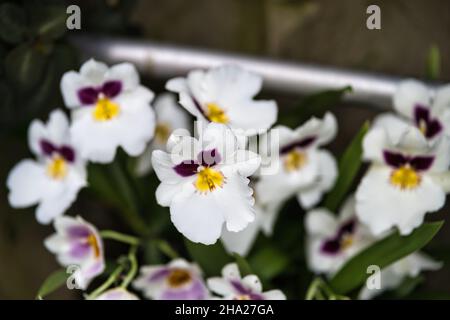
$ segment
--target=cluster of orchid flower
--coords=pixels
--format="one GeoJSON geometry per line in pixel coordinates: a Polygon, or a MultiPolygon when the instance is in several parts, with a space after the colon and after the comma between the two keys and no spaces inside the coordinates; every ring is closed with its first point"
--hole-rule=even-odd
{"type": "MultiPolygon", "coordinates": [[[[7,182],[10,204],[17,208],[36,206],[36,219],[43,224],[54,223],[56,233],[45,240],[45,246],[56,255],[62,266],[77,265],[75,280],[80,289],[86,290],[91,281],[105,271],[104,248],[101,233],[91,224],[78,217],[62,216],[75,200],[80,189],[87,186],[86,162],[111,163],[119,146],[131,157],[139,156],[136,171],[140,176],[154,171],[161,182],[156,191],[158,205],[169,207],[171,221],[178,231],[193,242],[211,245],[220,239],[228,252],[247,256],[260,230],[270,237],[282,206],[295,195],[301,207],[308,211],[305,217],[307,262],[311,272],[332,276],[352,257],[396,228],[403,235],[407,235],[422,224],[426,213],[437,211],[444,205],[446,194],[450,189],[450,86],[431,93],[423,84],[410,80],[401,84],[392,101],[398,114],[383,114],[378,117],[363,140],[363,158],[372,164],[354,194],[349,197],[338,216],[324,208],[314,208],[334,185],[338,175],[336,160],[330,152],[321,148],[336,137],[337,122],[333,114],[327,112],[322,119],[313,117],[295,130],[280,125],[272,128],[277,120],[277,103],[271,100],[253,100],[262,87],[262,78],[237,66],[220,66],[207,71],[191,71],[186,78],[175,78],[167,82],[166,89],[178,95],[178,104],[173,94],[165,93],[156,98],[152,109],[153,92],[141,85],[136,69],[129,62],[110,67],[90,59],[78,72],[68,71],[62,78],[61,89],[65,104],[71,111],[71,122],[62,110],[52,112],[46,124],[38,120],[33,121],[29,129],[29,145],[37,159],[22,161],[12,169],[7,182]],[[260,167],[266,155],[248,150],[251,138],[276,131],[278,140],[275,161],[276,172],[265,173],[260,167]],[[189,130],[192,122],[185,110],[196,118],[198,135],[192,137],[189,130]]],[[[237,264],[224,265],[221,278],[211,278],[204,282],[201,268],[178,257],[166,265],[142,266],[140,277],[126,277],[121,286],[94,291],[88,298],[105,299],[138,299],[126,289],[130,283],[146,297],[153,299],[214,299],[212,292],[226,299],[286,299],[280,289],[264,292],[257,275],[241,276],[237,264]]],[[[383,290],[395,287],[407,276],[415,276],[423,270],[436,270],[441,264],[419,252],[415,252],[382,270],[383,290]]],[[[359,298],[371,298],[376,292],[363,288],[359,298]]]]}

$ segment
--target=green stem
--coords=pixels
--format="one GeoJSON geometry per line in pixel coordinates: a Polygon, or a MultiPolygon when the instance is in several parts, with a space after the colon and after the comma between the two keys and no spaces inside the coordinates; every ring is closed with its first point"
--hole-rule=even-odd
{"type": "Polygon", "coordinates": [[[96,298],[111,286],[118,278],[123,271],[124,270],[124,266],[123,265],[119,265],[108,278],[105,282],[90,294],[87,297],[88,300],[92,300],[96,298]]]}
{"type": "Polygon", "coordinates": [[[136,237],[124,234],[111,230],[102,230],[104,231],[100,231],[100,236],[104,239],[109,239],[136,246],[140,244],[140,240],[136,237]]]}
{"type": "Polygon", "coordinates": [[[317,278],[313,280],[313,281],[310,285],[307,291],[305,299],[308,300],[313,300],[317,295],[318,290],[321,283],[321,279],[319,278],[317,278]]]}
{"type": "Polygon", "coordinates": [[[145,222],[139,213],[139,208],[137,199],[135,193],[125,172],[122,166],[120,164],[118,159],[112,163],[111,168],[111,173],[117,185],[119,193],[122,196],[125,203],[125,207],[120,210],[122,217],[129,225],[135,232],[141,235],[147,235],[149,230],[146,226],[145,222]]]}
{"type": "Polygon", "coordinates": [[[172,259],[175,259],[179,257],[179,255],[171,246],[167,241],[159,239],[156,240],[157,247],[160,251],[168,257],[172,259]]]}
{"type": "Polygon", "coordinates": [[[128,259],[130,263],[130,269],[127,275],[120,286],[120,287],[125,288],[129,287],[128,286],[134,278],[138,270],[138,266],[136,256],[137,246],[130,247],[130,251],[128,255],[128,259]]]}

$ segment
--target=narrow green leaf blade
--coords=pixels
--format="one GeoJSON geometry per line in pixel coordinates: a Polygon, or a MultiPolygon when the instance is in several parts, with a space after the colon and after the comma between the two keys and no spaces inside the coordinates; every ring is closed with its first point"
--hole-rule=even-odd
{"type": "Polygon", "coordinates": [[[37,294],[36,298],[38,299],[42,299],[56,290],[66,283],[68,276],[68,274],[65,269],[61,269],[54,272],[48,276],[41,286],[37,294]]]}
{"type": "Polygon", "coordinates": [[[431,46],[428,52],[427,61],[427,77],[431,80],[436,80],[439,78],[441,69],[441,57],[439,48],[435,45],[431,46]]]}
{"type": "Polygon", "coordinates": [[[232,258],[228,255],[220,241],[213,245],[205,245],[197,243],[192,242],[185,238],[185,244],[188,251],[193,261],[197,262],[208,276],[216,276],[220,275],[222,268],[228,263],[233,262],[232,258]]]}
{"type": "Polygon", "coordinates": [[[330,285],[336,293],[342,294],[346,294],[362,285],[370,275],[367,272],[367,266],[376,265],[382,269],[402,258],[424,247],[436,234],[443,225],[443,221],[438,222],[426,223],[416,229],[409,236],[401,236],[397,231],[372,245],[365,250],[355,256],[346,263],[330,281],[330,285]]]}
{"type": "Polygon", "coordinates": [[[343,154],[339,161],[339,175],[334,187],[327,195],[324,202],[324,206],[328,208],[330,211],[335,212],[341,204],[352,185],[353,181],[361,166],[362,162],[361,158],[362,156],[362,141],[369,128],[369,123],[365,122],[343,154]]]}
{"type": "Polygon", "coordinates": [[[249,258],[249,262],[256,274],[261,278],[266,280],[270,280],[278,275],[286,269],[290,261],[289,257],[275,247],[270,245],[267,245],[249,258]]]}
{"type": "Polygon", "coordinates": [[[233,255],[239,268],[241,275],[244,276],[252,274],[254,274],[254,272],[252,270],[252,269],[249,264],[245,258],[236,253],[233,254],[233,255]]]}

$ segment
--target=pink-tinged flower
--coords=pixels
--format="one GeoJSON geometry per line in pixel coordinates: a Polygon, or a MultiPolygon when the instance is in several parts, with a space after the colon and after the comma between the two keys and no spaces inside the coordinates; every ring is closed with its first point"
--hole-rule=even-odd
{"type": "Polygon", "coordinates": [[[305,217],[305,227],[307,236],[306,241],[306,251],[307,263],[310,270],[316,273],[321,274],[332,275],[341,268],[346,261],[374,242],[375,238],[364,225],[359,222],[355,213],[355,204],[354,197],[350,197],[344,204],[338,216],[324,208],[320,208],[309,211],[305,217]]]}
{"type": "Polygon", "coordinates": [[[106,291],[97,297],[95,300],[140,300],[137,296],[123,288],[118,287],[116,288],[110,289],[106,291]]]}
{"type": "Polygon", "coordinates": [[[363,159],[370,161],[372,165],[362,180],[356,192],[356,211],[359,219],[370,228],[371,232],[378,235],[396,226],[402,235],[406,235],[422,224],[426,213],[438,211],[445,204],[446,194],[450,189],[450,175],[448,170],[450,163],[450,149],[447,142],[447,138],[443,137],[435,142],[430,144],[424,135],[415,126],[406,126],[400,134],[398,128],[382,125],[375,125],[366,135],[363,142],[363,159]]]}
{"type": "Polygon", "coordinates": [[[29,127],[28,134],[29,145],[37,160],[26,159],[18,163],[11,171],[7,180],[7,186],[9,190],[9,202],[13,208],[22,208],[37,205],[36,212],[36,219],[43,224],[48,224],[56,217],[63,214],[75,200],[79,190],[87,184],[85,161],[81,158],[77,148],[70,135],[68,119],[62,111],[57,110],[52,112],[46,124],[38,120],[34,120],[29,127]]]}
{"type": "Polygon", "coordinates": [[[210,290],[220,296],[225,300],[286,300],[286,297],[282,291],[278,290],[272,290],[265,292],[262,291],[262,285],[259,279],[256,275],[248,275],[243,278],[241,276],[238,267],[236,263],[232,263],[225,266],[222,271],[222,277],[214,277],[207,280],[207,284],[210,290]]]}
{"type": "Polygon", "coordinates": [[[154,134],[155,122],[154,113],[150,105],[154,95],[150,90],[140,85],[139,76],[134,66],[128,63],[122,63],[109,68],[104,64],[92,59],[83,64],[79,72],[71,71],[64,74],[61,83],[61,90],[66,106],[73,110],[71,132],[74,142],[80,149],[81,155],[90,161],[105,163],[111,162],[114,158],[118,147],[122,147],[130,156],[137,156],[141,154],[154,134]]]}
{"type": "Polygon", "coordinates": [[[390,127],[391,133],[394,137],[400,135],[408,125],[413,125],[418,128],[427,140],[432,143],[443,134],[450,136],[450,85],[442,86],[435,91],[428,89],[423,83],[410,79],[400,83],[393,97],[393,105],[398,114],[386,113],[377,117],[376,122],[390,127]]]}
{"type": "Polygon", "coordinates": [[[209,293],[204,283],[201,270],[196,264],[189,263],[183,259],[175,259],[166,265],[150,266],[143,266],[140,271],[140,275],[133,283],[135,288],[143,291],[143,294],[148,298],[156,300],[204,300],[209,298],[209,293]]]}
{"type": "Polygon", "coordinates": [[[186,136],[178,136],[172,135],[167,146],[169,153],[158,150],[154,151],[152,157],[153,167],[161,183],[156,191],[156,198],[159,204],[170,208],[171,219],[178,231],[192,241],[207,244],[214,244],[221,235],[223,224],[230,231],[238,232],[244,229],[254,218],[253,199],[248,177],[256,171],[260,164],[260,157],[255,153],[242,149],[239,140],[232,131],[222,124],[210,123],[202,131],[199,140],[186,136]]]}
{"type": "Polygon", "coordinates": [[[261,175],[260,180],[255,190],[263,205],[283,201],[295,195],[303,208],[310,208],[319,202],[322,197],[323,193],[332,188],[337,176],[337,166],[334,157],[327,151],[319,148],[328,143],[335,137],[337,130],[337,123],[335,118],[331,113],[327,113],[323,119],[313,118],[301,126],[294,130],[283,126],[278,126],[273,129],[278,130],[279,138],[280,151],[278,170],[276,174],[270,175],[261,175]]]}
{"type": "Polygon", "coordinates": [[[105,267],[104,259],[103,244],[102,240],[96,228],[91,224],[87,222],[80,217],[75,218],[64,216],[55,219],[54,224],[56,233],[48,237],[44,242],[45,247],[51,252],[55,254],[59,263],[64,266],[78,266],[78,269],[72,274],[77,285],[83,290],[87,288],[92,279],[102,273],[105,267]]]}
{"type": "Polygon", "coordinates": [[[138,175],[142,176],[150,172],[152,168],[151,161],[151,155],[154,150],[166,150],[167,141],[174,130],[180,129],[189,130],[191,125],[190,117],[184,109],[177,103],[174,95],[170,93],[165,93],[157,96],[154,102],[154,106],[156,117],[156,121],[155,136],[148,146],[144,153],[138,158],[136,170],[138,175]]]}
{"type": "Polygon", "coordinates": [[[167,90],[178,93],[180,104],[200,121],[220,123],[228,125],[232,129],[244,130],[247,135],[252,135],[266,131],[276,122],[278,112],[276,102],[272,100],[253,100],[254,96],[261,90],[262,84],[262,78],[237,66],[228,66],[215,67],[207,71],[197,70],[191,71],[186,78],[175,78],[168,81],[166,85],[167,90]]]}

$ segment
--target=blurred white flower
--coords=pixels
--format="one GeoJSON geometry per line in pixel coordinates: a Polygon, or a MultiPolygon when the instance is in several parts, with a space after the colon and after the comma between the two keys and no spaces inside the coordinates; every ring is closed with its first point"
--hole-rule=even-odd
{"type": "Polygon", "coordinates": [[[202,273],[200,269],[196,264],[192,264],[182,259],[175,259],[166,265],[150,266],[145,266],[141,267],[140,276],[133,282],[133,286],[137,289],[142,290],[144,295],[148,298],[158,300],[203,300],[209,298],[209,293],[202,278],[202,273]]]}
{"type": "Polygon", "coordinates": [[[316,273],[331,275],[338,271],[347,260],[374,242],[375,238],[364,225],[357,220],[355,213],[355,202],[352,196],[344,204],[338,216],[324,208],[315,209],[308,212],[305,217],[305,227],[307,235],[306,242],[306,251],[307,263],[310,270],[316,273]]]}
{"type": "Polygon", "coordinates": [[[254,96],[261,90],[262,84],[262,78],[239,67],[235,66],[226,65],[211,69],[207,71],[197,70],[191,71],[186,78],[175,78],[168,81],[166,85],[166,89],[179,94],[179,100],[180,104],[199,120],[203,121],[220,123],[228,125],[231,129],[236,129],[249,130],[246,135],[253,135],[269,129],[276,121],[278,112],[276,102],[272,100],[253,100],[254,96]]]}
{"type": "MultiPolygon", "coordinates": [[[[366,135],[363,141],[363,157],[373,164],[362,180],[356,192],[356,211],[359,219],[369,227],[373,234],[378,235],[389,230],[393,227],[397,227],[402,235],[407,235],[414,229],[422,224],[426,213],[436,211],[443,207],[450,184],[450,175],[448,171],[450,160],[450,150],[446,136],[431,145],[417,127],[411,126],[405,127],[401,134],[393,133],[391,127],[383,125],[375,125],[366,135]]],[[[399,128],[393,128],[394,132],[399,128]]]]}
{"type": "Polygon", "coordinates": [[[167,141],[172,132],[176,129],[184,129],[189,130],[191,123],[188,115],[177,103],[174,95],[169,93],[165,93],[157,96],[153,104],[154,106],[156,117],[156,125],[154,138],[150,143],[145,151],[138,159],[136,171],[138,175],[142,176],[150,172],[152,168],[151,165],[151,155],[154,150],[165,150],[167,141]]]}
{"type": "Polygon", "coordinates": [[[286,300],[286,297],[282,291],[278,290],[272,290],[265,292],[262,291],[262,285],[259,279],[256,275],[248,275],[243,278],[241,276],[238,267],[236,263],[232,263],[225,266],[222,271],[222,277],[215,277],[207,279],[207,285],[211,291],[221,296],[225,300],[286,300]]]}
{"type": "MultiPolygon", "coordinates": [[[[306,243],[306,253],[308,268],[312,271],[318,274],[324,274],[329,277],[333,276],[347,261],[367,248],[378,240],[388,235],[388,233],[384,233],[377,237],[373,235],[367,227],[358,220],[355,211],[355,200],[352,195],[344,204],[338,216],[337,216],[325,209],[315,209],[307,213],[305,220],[305,226],[307,234],[306,243]]],[[[423,271],[437,270],[442,265],[420,252],[415,252],[381,270],[380,277],[380,288],[370,288],[364,284],[359,294],[359,299],[370,299],[383,292],[397,287],[408,277],[416,277],[423,271]]]]}
{"type": "Polygon", "coordinates": [[[56,233],[48,237],[44,242],[45,247],[51,252],[55,254],[59,263],[64,266],[76,266],[79,268],[72,274],[77,285],[83,290],[87,288],[92,279],[101,274],[105,267],[103,247],[103,243],[96,228],[91,224],[87,222],[80,217],[75,218],[64,216],[55,219],[54,226],[56,233]]]}
{"type": "MultiPolygon", "coordinates": [[[[254,193],[254,197],[255,201],[254,205],[255,215],[255,220],[247,225],[245,229],[239,232],[233,232],[229,231],[225,228],[223,228],[221,239],[225,249],[230,253],[236,253],[242,256],[246,256],[251,249],[260,231],[261,231],[267,236],[272,235],[273,229],[280,207],[283,203],[279,202],[263,205],[259,204],[259,197],[254,193]]],[[[254,190],[258,182],[252,183],[251,181],[250,185],[254,190]]]]}
{"type": "Polygon", "coordinates": [[[385,291],[397,288],[399,286],[409,277],[415,278],[423,271],[434,271],[439,269],[442,267],[442,263],[436,261],[421,252],[416,252],[394,263],[381,271],[380,276],[380,288],[376,289],[372,288],[370,289],[365,285],[359,293],[358,299],[365,300],[371,299],[385,291]]]}
{"type": "Polygon", "coordinates": [[[400,116],[390,113],[383,114],[377,117],[375,123],[381,122],[382,125],[389,126],[393,139],[398,139],[407,126],[412,125],[416,126],[430,143],[434,142],[441,134],[445,132],[447,136],[450,136],[450,85],[442,86],[435,92],[429,89],[421,82],[414,80],[404,80],[398,87],[393,97],[393,102],[394,108],[400,116]]]}
{"type": "Polygon", "coordinates": [[[113,288],[108,290],[104,292],[95,299],[96,300],[140,300],[137,296],[125,289],[120,287],[116,287],[118,288],[113,288]]]}
{"type": "Polygon", "coordinates": [[[321,200],[323,193],[332,188],[337,176],[337,167],[336,162],[332,154],[325,150],[318,148],[328,143],[335,137],[337,130],[337,123],[335,117],[331,113],[327,113],[323,119],[313,118],[295,130],[282,126],[274,127],[279,131],[280,144],[279,169],[277,173],[273,175],[261,175],[260,180],[256,188],[256,192],[261,200],[262,205],[283,201],[296,194],[300,205],[304,208],[310,208],[316,204],[321,200]]]}
{"type": "Polygon", "coordinates": [[[152,151],[152,165],[161,183],[156,191],[156,199],[160,205],[170,207],[171,219],[177,229],[186,237],[192,241],[207,244],[214,244],[221,235],[224,222],[228,231],[242,231],[254,218],[253,199],[248,177],[256,171],[260,164],[260,158],[257,154],[241,149],[240,143],[232,131],[222,124],[209,123],[200,135],[200,140],[186,136],[170,136],[167,148],[169,153],[159,150],[152,151]]]}
{"type": "Polygon", "coordinates": [[[29,145],[37,160],[26,159],[18,163],[11,171],[7,179],[7,186],[9,190],[9,202],[13,208],[22,208],[37,205],[36,212],[36,219],[43,224],[48,224],[56,217],[62,215],[75,200],[78,192],[87,184],[86,177],[85,161],[81,158],[79,153],[70,136],[68,119],[62,111],[58,110],[52,112],[46,124],[38,120],[34,120],[29,127],[28,134],[29,145]]]}
{"type": "Polygon", "coordinates": [[[130,156],[138,156],[143,152],[147,144],[153,136],[155,127],[154,112],[150,106],[154,93],[139,84],[139,76],[134,66],[128,63],[119,64],[109,68],[104,64],[91,59],[80,68],[80,72],[70,71],[65,73],[61,81],[61,90],[66,106],[73,110],[71,132],[74,143],[78,146],[83,157],[94,162],[108,163],[114,159],[117,148],[122,147],[130,156]]]}

